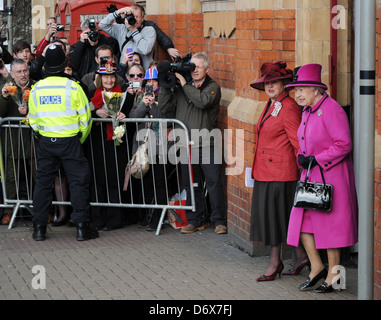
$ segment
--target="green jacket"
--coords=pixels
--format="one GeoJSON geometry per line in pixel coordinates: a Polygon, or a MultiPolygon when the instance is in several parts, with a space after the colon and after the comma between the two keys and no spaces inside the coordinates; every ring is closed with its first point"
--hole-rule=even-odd
{"type": "Polygon", "coordinates": [[[207,76],[201,87],[197,88],[188,83],[181,87],[177,87],[174,89],[160,88],[159,99],[158,99],[160,111],[163,113],[174,112],[176,119],[184,123],[188,130],[190,135],[190,139],[194,141],[193,147],[208,146],[213,145],[213,139],[207,134],[197,139],[192,130],[196,129],[199,130],[205,129],[209,132],[217,128],[221,96],[221,88],[213,79],[207,76]]]}

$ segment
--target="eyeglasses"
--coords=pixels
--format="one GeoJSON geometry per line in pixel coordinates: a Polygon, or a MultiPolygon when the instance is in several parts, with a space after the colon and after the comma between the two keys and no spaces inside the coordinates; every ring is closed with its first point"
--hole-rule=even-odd
{"type": "Polygon", "coordinates": [[[141,78],[143,77],[143,74],[141,73],[137,73],[139,74],[129,74],[127,75],[131,78],[135,78],[135,76],[141,78]]]}

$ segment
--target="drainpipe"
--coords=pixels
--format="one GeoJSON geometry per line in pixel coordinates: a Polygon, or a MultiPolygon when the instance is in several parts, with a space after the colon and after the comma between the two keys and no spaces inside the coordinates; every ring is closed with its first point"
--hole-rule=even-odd
{"type": "MultiPolygon", "coordinates": [[[[337,28],[334,27],[331,22],[330,33],[330,44],[329,67],[329,77],[330,91],[330,95],[333,99],[337,100],[337,61],[338,63],[337,56],[337,28]]],[[[335,10],[333,10],[337,5],[338,0],[331,0],[330,3],[331,21],[333,21],[337,12],[332,12],[335,10]]]]}
{"type": "Polygon", "coordinates": [[[375,129],[375,37],[376,15],[376,0],[363,0],[361,1],[355,1],[355,54],[358,54],[355,58],[356,69],[355,72],[355,117],[358,117],[355,121],[354,125],[355,129],[355,138],[354,140],[357,144],[354,151],[356,183],[358,197],[359,213],[358,274],[358,300],[372,300],[374,283],[373,275],[374,271],[374,157],[375,149],[374,145],[375,129]]]}

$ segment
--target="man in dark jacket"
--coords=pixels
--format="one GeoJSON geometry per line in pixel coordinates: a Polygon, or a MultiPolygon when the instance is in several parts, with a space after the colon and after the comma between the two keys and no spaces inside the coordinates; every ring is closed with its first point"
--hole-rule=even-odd
{"type": "MultiPolygon", "coordinates": [[[[7,137],[7,141],[3,141],[3,147],[7,149],[6,160],[6,167],[5,180],[7,192],[7,199],[18,199],[20,193],[19,176],[25,179],[20,179],[28,185],[29,175],[25,176],[25,172],[31,173],[31,133],[29,129],[23,129],[19,128],[11,128],[7,137]],[[27,163],[25,168],[24,166],[25,161],[27,163]],[[21,168],[17,168],[18,164],[21,168]]],[[[0,117],[4,118],[11,117],[25,117],[27,113],[27,105],[24,101],[24,96],[25,91],[29,90],[35,82],[29,78],[29,70],[27,62],[21,59],[17,58],[10,65],[10,71],[14,85],[14,92],[9,92],[7,88],[10,83],[6,83],[1,89],[0,104],[0,117]]],[[[12,213],[12,208],[6,208],[1,224],[9,224],[12,213]]],[[[16,124],[14,122],[10,124],[16,124]]]]}
{"type": "MultiPolygon", "coordinates": [[[[204,219],[206,211],[203,190],[203,176],[205,177],[206,187],[209,194],[211,209],[211,223],[215,228],[215,232],[219,234],[227,233],[226,223],[227,224],[225,203],[221,175],[221,164],[215,156],[219,154],[222,161],[222,147],[218,148],[216,139],[211,139],[211,131],[217,127],[221,95],[221,88],[213,79],[208,76],[209,64],[209,57],[204,53],[196,53],[190,61],[195,64],[195,69],[191,74],[192,78],[188,83],[182,74],[176,73],[178,84],[174,89],[161,87],[159,95],[159,107],[162,113],[175,112],[177,119],[183,122],[192,136],[194,143],[192,147],[192,161],[193,181],[199,185],[195,189],[196,213],[189,210],[185,213],[189,224],[181,229],[181,233],[190,233],[204,229],[204,219]]],[[[182,164],[181,168],[183,185],[187,192],[187,205],[191,205],[188,166],[182,164]]]]}
{"type": "Polygon", "coordinates": [[[69,56],[73,63],[76,71],[80,79],[85,75],[96,70],[97,66],[95,59],[95,52],[98,47],[102,45],[107,45],[111,47],[113,52],[116,57],[119,57],[120,53],[118,42],[114,38],[108,37],[102,34],[98,30],[91,30],[90,28],[89,19],[88,19],[81,23],[81,28],[82,32],[80,36],[80,40],[76,43],[72,45],[69,56]],[[89,35],[92,31],[96,34],[95,38],[89,37],[89,35]]]}

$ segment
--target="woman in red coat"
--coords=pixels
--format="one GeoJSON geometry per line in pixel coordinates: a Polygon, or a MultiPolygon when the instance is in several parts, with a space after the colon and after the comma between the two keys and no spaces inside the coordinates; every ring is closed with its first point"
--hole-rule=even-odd
{"type": "MultiPolygon", "coordinates": [[[[261,67],[262,77],[250,85],[255,89],[264,90],[268,96],[269,100],[260,117],[256,127],[257,131],[256,147],[252,169],[252,176],[255,180],[252,202],[250,234],[250,239],[254,241],[260,241],[265,245],[272,245],[270,264],[264,274],[256,281],[267,281],[274,280],[277,274],[281,275],[284,266],[281,260],[280,244],[286,241],[289,218],[293,202],[296,184],[299,177],[299,171],[297,165],[296,157],[299,147],[297,132],[301,118],[301,111],[299,106],[286,92],[285,87],[292,79],[293,74],[292,70],[286,68],[286,62],[278,62],[276,63],[266,63],[261,67]]],[[[296,266],[286,274],[298,274],[308,263],[308,259],[304,249],[300,247],[296,251],[296,266]]]]}

